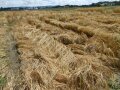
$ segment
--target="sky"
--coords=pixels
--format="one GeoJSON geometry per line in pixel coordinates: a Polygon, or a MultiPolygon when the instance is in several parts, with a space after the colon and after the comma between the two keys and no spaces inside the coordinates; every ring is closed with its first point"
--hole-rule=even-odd
{"type": "Polygon", "coordinates": [[[93,3],[101,1],[120,1],[118,0],[0,0],[0,7],[11,7],[26,6],[48,6],[48,5],[52,6],[57,5],[68,5],[66,4],[75,5],[84,5],[93,3]]]}

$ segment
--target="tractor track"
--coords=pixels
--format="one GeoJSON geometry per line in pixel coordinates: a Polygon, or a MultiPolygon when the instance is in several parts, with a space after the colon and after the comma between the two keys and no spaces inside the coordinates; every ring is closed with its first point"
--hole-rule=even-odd
{"type": "Polygon", "coordinates": [[[6,65],[4,65],[4,63],[1,64],[5,67],[3,69],[3,67],[1,68],[2,72],[0,73],[4,73],[3,77],[4,75],[6,79],[6,82],[4,86],[3,85],[1,89],[0,87],[0,90],[4,90],[8,89],[13,90],[22,90],[22,87],[24,86],[21,85],[23,81],[22,73],[20,69],[21,64],[19,58],[19,56],[16,45],[16,42],[12,34],[11,25],[8,24],[10,23],[6,23],[2,24],[4,25],[4,30],[1,32],[4,32],[0,35],[4,36],[0,39],[4,39],[3,40],[5,44],[3,44],[4,48],[0,50],[4,50],[1,52],[5,54],[6,55],[2,57],[4,57],[4,61],[0,60],[1,62],[6,62],[6,65]]]}

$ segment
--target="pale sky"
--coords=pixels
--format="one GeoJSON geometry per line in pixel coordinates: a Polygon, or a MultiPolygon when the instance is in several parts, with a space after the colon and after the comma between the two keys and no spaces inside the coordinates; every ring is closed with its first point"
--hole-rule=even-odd
{"type": "Polygon", "coordinates": [[[103,1],[120,1],[118,0],[0,0],[0,7],[10,7],[25,6],[42,6],[53,5],[51,6],[58,5],[68,5],[66,4],[75,5],[82,5],[85,4],[83,5],[88,4],[95,2],[94,3],[96,2],[103,1]]]}

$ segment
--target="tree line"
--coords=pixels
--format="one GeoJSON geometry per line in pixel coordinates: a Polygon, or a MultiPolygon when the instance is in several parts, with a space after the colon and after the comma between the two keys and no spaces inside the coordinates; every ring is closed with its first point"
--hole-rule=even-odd
{"type": "Polygon", "coordinates": [[[110,1],[112,2],[108,1],[101,2],[95,3],[93,3],[89,5],[71,5],[59,6],[61,5],[53,6],[43,6],[29,7],[2,7],[1,6],[0,11],[4,11],[17,10],[37,10],[41,9],[54,8],[68,8],[81,7],[96,7],[109,6],[119,6],[120,4],[120,0],[118,1],[110,1]]]}

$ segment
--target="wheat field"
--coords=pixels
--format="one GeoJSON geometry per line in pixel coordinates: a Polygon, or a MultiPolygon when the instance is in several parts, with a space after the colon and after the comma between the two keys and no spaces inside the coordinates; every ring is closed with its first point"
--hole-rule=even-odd
{"type": "Polygon", "coordinates": [[[86,8],[64,9],[41,10],[23,11],[1,11],[0,14],[0,90],[120,90],[120,7],[98,7],[94,8],[86,8]]]}

